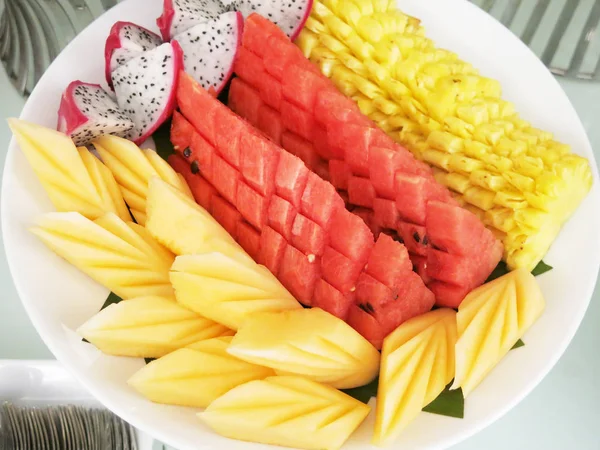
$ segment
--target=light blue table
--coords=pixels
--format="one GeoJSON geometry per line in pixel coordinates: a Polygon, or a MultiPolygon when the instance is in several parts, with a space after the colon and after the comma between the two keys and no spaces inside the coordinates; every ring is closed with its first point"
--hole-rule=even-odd
{"type": "MultiPolygon", "coordinates": [[[[597,289],[585,319],[571,346],[555,368],[527,399],[503,418],[476,436],[456,447],[456,450],[596,450],[600,449],[600,378],[600,290],[597,289]]],[[[0,359],[41,359],[52,358],[30,323],[20,303],[11,280],[4,254],[0,251],[0,359]]],[[[600,86],[588,84],[563,81],[563,85],[578,111],[588,131],[592,143],[598,150],[596,154],[600,158],[600,86]]],[[[23,102],[11,89],[4,73],[0,68],[0,114],[2,118],[19,115],[23,102]]],[[[0,152],[5,152],[9,141],[9,131],[5,123],[0,121],[0,152]]],[[[6,153],[2,153],[2,167],[6,153]]]]}

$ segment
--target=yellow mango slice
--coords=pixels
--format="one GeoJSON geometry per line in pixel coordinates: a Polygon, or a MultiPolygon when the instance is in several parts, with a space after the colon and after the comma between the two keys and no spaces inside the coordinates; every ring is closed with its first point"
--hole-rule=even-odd
{"type": "Polygon", "coordinates": [[[222,436],[238,440],[313,450],[338,450],[364,420],[370,411],[370,407],[329,386],[322,385],[304,378],[289,376],[277,376],[244,384],[235,388],[213,402],[199,417],[209,426],[222,436]]]}
{"type": "Polygon", "coordinates": [[[232,329],[238,330],[248,317],[259,312],[278,311],[303,308],[294,298],[266,268],[253,262],[242,262],[220,253],[208,253],[182,256],[177,257],[171,269],[170,279],[174,288],[177,301],[202,315],[225,325],[232,329]]]}
{"type": "Polygon", "coordinates": [[[92,178],[77,149],[71,139],[66,135],[51,129],[25,121],[10,118],[8,122],[18,144],[37,176],[53,204],[58,211],[65,212],[75,211],[90,219],[94,220],[107,212],[120,212],[115,209],[107,209],[107,204],[98,192],[92,178]]]}
{"type": "Polygon", "coordinates": [[[174,292],[169,280],[169,270],[174,258],[166,250],[157,248],[158,243],[148,244],[149,236],[143,236],[111,212],[94,222],[77,213],[48,213],[39,218],[31,231],[54,252],[103,285],[120,297],[124,299],[153,295],[174,298],[174,292]]]}
{"type": "Polygon", "coordinates": [[[404,428],[418,416],[422,409],[438,397],[455,375],[454,354],[457,337],[456,312],[450,309],[438,309],[405,322],[386,338],[383,343],[374,435],[373,441],[374,445],[385,446],[391,444],[404,428]]]}
{"type": "Polygon", "coordinates": [[[187,309],[168,298],[151,296],[132,299],[108,306],[93,317],[78,329],[78,333],[104,353],[116,356],[159,358],[178,349],[202,340],[231,335],[232,331],[187,309]]]}
{"type": "Polygon", "coordinates": [[[158,241],[177,255],[187,255],[217,251],[239,260],[254,263],[253,261],[218,222],[204,209],[167,183],[157,178],[153,178],[150,182],[148,191],[147,204],[148,219],[145,227],[158,241]]]}
{"type": "Polygon", "coordinates": [[[227,348],[231,341],[232,337],[221,337],[201,341],[184,348],[177,350],[150,363],[131,377],[128,383],[143,395],[153,402],[192,407],[205,408],[216,399],[235,387],[253,380],[260,380],[276,374],[270,369],[245,362],[227,354],[227,348]]]}
{"type": "Polygon", "coordinates": [[[473,290],[462,302],[457,317],[457,322],[459,339],[456,345],[456,374],[453,389],[461,387],[465,398],[476,388],[489,372],[494,368],[541,315],[545,307],[545,302],[540,288],[534,276],[527,269],[519,269],[473,290]]]}
{"type": "Polygon", "coordinates": [[[282,375],[288,374],[301,375],[318,382],[325,383],[340,389],[355,388],[369,383],[376,377],[379,370],[380,355],[376,348],[345,322],[319,308],[290,310],[278,313],[262,313],[251,316],[238,331],[229,348],[229,353],[243,360],[272,368],[282,375]]]}
{"type": "Polygon", "coordinates": [[[93,144],[105,164],[113,174],[122,191],[122,195],[129,206],[138,224],[144,225],[147,218],[146,209],[146,200],[148,193],[148,184],[153,177],[158,177],[173,186],[189,198],[193,198],[187,183],[155,152],[151,150],[142,150],[131,141],[116,136],[106,135],[97,139],[93,144]]]}

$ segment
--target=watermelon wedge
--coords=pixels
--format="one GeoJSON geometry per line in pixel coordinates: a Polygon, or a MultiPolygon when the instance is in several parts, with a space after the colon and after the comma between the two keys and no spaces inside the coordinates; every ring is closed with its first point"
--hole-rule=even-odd
{"type": "Polygon", "coordinates": [[[177,153],[168,158],[172,167],[186,178],[197,202],[207,209],[256,261],[266,266],[299,301],[308,306],[318,306],[347,321],[355,307],[370,313],[367,322],[355,319],[355,325],[359,331],[363,329],[372,343],[380,349],[384,337],[406,320],[430,310],[434,304],[434,295],[414,272],[405,246],[384,235],[376,242],[367,225],[357,216],[346,210],[343,199],[332,185],[309,170],[299,158],[283,150],[199,86],[191,77],[182,73],[178,93],[180,112],[173,117],[171,138],[177,153]],[[228,122],[228,127],[222,127],[223,120],[228,122]]]}
{"type": "MultiPolygon", "coordinates": [[[[237,60],[234,66],[238,78],[234,79],[229,98],[230,107],[252,123],[291,153],[301,158],[309,168],[331,182],[347,201],[347,207],[364,220],[376,237],[382,232],[405,244],[410,254],[414,268],[434,293],[438,305],[456,308],[470,291],[485,281],[502,257],[503,246],[475,215],[461,208],[446,188],[438,184],[429,168],[415,159],[409,151],[397,144],[360,111],[355,103],[338,91],[330,80],[323,76],[291,41],[282,36],[275,25],[267,26],[263,18],[253,15],[247,19],[247,23],[260,22],[261,26],[246,26],[242,52],[247,56],[237,60]],[[262,84],[268,72],[274,73],[267,91],[262,84]],[[273,102],[273,93],[278,93],[280,98],[273,102]],[[260,117],[268,112],[268,120],[260,117]]],[[[368,311],[353,310],[352,321],[360,321],[368,311]]],[[[328,286],[321,286],[320,292],[326,292],[328,286]]]]}

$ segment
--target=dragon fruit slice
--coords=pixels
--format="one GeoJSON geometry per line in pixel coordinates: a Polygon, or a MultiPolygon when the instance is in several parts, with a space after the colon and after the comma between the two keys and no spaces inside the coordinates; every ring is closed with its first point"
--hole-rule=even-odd
{"type": "Polygon", "coordinates": [[[184,54],[184,71],[191,75],[206,89],[214,88],[217,94],[221,91],[228,81],[232,74],[234,61],[241,42],[244,19],[241,13],[232,11],[222,14],[216,18],[200,24],[178,35],[174,39],[180,44],[184,54]]]}
{"type": "Polygon", "coordinates": [[[70,136],[77,146],[85,146],[98,137],[109,134],[125,137],[135,126],[132,120],[120,109],[118,105],[100,85],[87,83],[80,81],[72,81],[63,94],[58,113],[58,130],[70,136]]]}
{"type": "Polygon", "coordinates": [[[107,82],[110,87],[112,87],[111,73],[118,67],[138,56],[142,53],[155,48],[162,44],[162,40],[160,36],[143,27],[130,22],[119,21],[114,24],[107,39],[105,46],[105,69],[107,82]]]}
{"type": "Polygon", "coordinates": [[[241,12],[245,18],[253,13],[257,13],[273,22],[293,40],[298,36],[309,16],[313,5],[313,0],[223,0],[226,7],[241,12]]]}
{"type": "Polygon", "coordinates": [[[135,127],[126,137],[138,144],[143,143],[163,123],[170,117],[176,105],[176,91],[179,72],[183,69],[183,53],[178,41],[172,41],[142,54],[116,69],[112,74],[112,79],[119,106],[133,120],[135,127]]]}
{"type": "Polygon", "coordinates": [[[157,24],[165,41],[168,41],[175,36],[186,31],[196,25],[216,18],[229,10],[222,4],[220,0],[164,0],[163,14],[157,20],[157,24]]]}

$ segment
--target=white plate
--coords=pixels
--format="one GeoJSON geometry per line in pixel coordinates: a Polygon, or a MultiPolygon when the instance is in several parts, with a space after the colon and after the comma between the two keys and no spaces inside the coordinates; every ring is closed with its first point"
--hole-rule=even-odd
{"type": "MultiPolygon", "coordinates": [[[[525,338],[526,346],[511,353],[467,400],[465,419],[459,420],[423,413],[398,440],[397,448],[421,449],[430,448],[446,448],[463,440],[491,423],[512,408],[536,386],[562,355],[581,322],[592,294],[600,263],[600,196],[597,171],[591,147],[577,114],[558,84],[528,48],[502,26],[465,0],[401,0],[404,10],[423,19],[429,34],[442,45],[455,51],[489,75],[501,80],[507,98],[515,102],[520,112],[537,127],[553,131],[559,139],[572,145],[576,152],[589,158],[594,170],[595,184],[591,193],[567,225],[545,259],[556,268],[539,279],[547,301],[547,311],[525,338]]],[[[102,403],[137,427],[152,434],[162,441],[181,450],[204,448],[236,450],[267,447],[220,439],[195,418],[195,410],[151,404],[127,387],[125,380],[144,364],[142,360],[110,357],[103,355],[77,338],[73,331],[100,308],[108,292],[50,252],[26,230],[39,213],[53,210],[52,206],[22,154],[13,142],[7,158],[2,195],[2,223],[7,255],[18,292],[33,323],[49,348],[102,403]]],[[[24,110],[22,118],[54,127],[61,92],[70,81],[78,78],[94,82],[103,81],[103,46],[110,27],[116,20],[130,20],[155,29],[154,21],[159,15],[162,2],[158,0],[130,0],[111,10],[83,32],[56,60],[33,92],[24,110]]],[[[370,449],[371,422],[367,421],[347,445],[348,449],[370,449]]]]}

